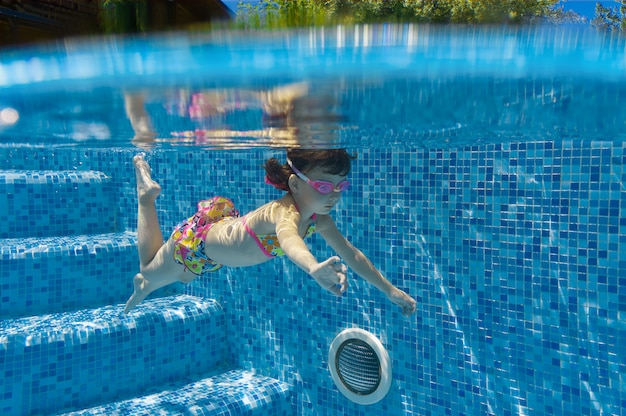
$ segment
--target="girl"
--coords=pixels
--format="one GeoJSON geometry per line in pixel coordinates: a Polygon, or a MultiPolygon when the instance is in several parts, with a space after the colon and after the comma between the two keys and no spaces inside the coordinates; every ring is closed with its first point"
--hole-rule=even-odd
{"type": "Polygon", "coordinates": [[[329,214],[349,185],[346,177],[350,170],[351,156],[343,149],[321,150],[297,150],[287,151],[287,164],[282,164],[272,158],[265,163],[266,182],[287,192],[283,196],[241,217],[229,198],[217,197],[199,203],[196,214],[179,224],[164,245],[154,202],[162,189],[152,178],[149,165],[140,154],[134,157],[138,197],[138,248],[140,260],[140,272],[134,278],[134,292],[126,304],[125,312],[129,311],[155,290],[176,281],[189,282],[202,273],[217,271],[223,265],[237,267],[260,264],[274,257],[285,255],[299,267],[315,279],[321,287],[340,297],[347,290],[346,266],[340,262],[340,258],[355,272],[380,290],[408,316],[416,310],[416,301],[390,283],[372,264],[365,255],[350,243],[339,231],[329,214]],[[314,232],[318,232],[338,255],[319,262],[311,253],[303,240],[314,232]]]}

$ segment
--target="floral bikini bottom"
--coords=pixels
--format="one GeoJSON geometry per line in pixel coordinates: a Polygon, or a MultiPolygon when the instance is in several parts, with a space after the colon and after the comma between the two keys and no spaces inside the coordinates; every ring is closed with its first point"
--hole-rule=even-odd
{"type": "Polygon", "coordinates": [[[174,258],[176,262],[184,266],[186,270],[190,271],[196,275],[200,275],[207,272],[214,272],[223,266],[210,258],[205,254],[204,243],[205,238],[212,225],[226,218],[240,216],[239,211],[235,209],[234,204],[229,198],[217,196],[210,199],[198,202],[198,211],[191,217],[177,225],[171,237],[175,240],[174,258]]]}

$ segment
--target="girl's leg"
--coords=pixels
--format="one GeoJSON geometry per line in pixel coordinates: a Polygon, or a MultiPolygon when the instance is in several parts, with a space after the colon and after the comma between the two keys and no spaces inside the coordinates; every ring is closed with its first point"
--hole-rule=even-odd
{"type": "Polygon", "coordinates": [[[137,226],[138,240],[138,249],[141,267],[142,269],[148,265],[153,259],[158,251],[163,245],[164,241],[157,215],[155,204],[156,198],[160,195],[161,189],[160,185],[151,179],[151,169],[147,162],[144,160],[142,155],[136,155],[133,160],[135,166],[138,200],[138,222],[137,226]]]}
{"type": "Polygon", "coordinates": [[[174,244],[174,240],[169,240],[157,253],[150,264],[146,267],[141,269],[141,273],[136,274],[133,281],[134,287],[134,291],[126,304],[124,312],[127,313],[145,299],[149,294],[158,289],[175,282],[179,281],[187,283],[193,280],[196,277],[190,272],[185,272],[179,264],[173,259],[174,244]]]}
{"type": "Polygon", "coordinates": [[[163,236],[161,232],[154,202],[160,193],[161,188],[151,177],[150,167],[141,155],[136,155],[133,160],[136,172],[138,199],[138,248],[141,272],[134,277],[134,292],[129,299],[125,308],[125,313],[131,310],[153,291],[176,281],[191,281],[196,276],[191,277],[189,272],[185,273],[173,258],[173,240],[163,244],[163,236]]]}

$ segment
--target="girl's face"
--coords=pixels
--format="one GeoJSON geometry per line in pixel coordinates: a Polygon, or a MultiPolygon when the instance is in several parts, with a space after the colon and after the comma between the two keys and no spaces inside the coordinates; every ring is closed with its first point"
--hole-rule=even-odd
{"type": "MultiPolygon", "coordinates": [[[[334,190],[326,195],[319,192],[301,178],[296,178],[299,182],[299,203],[302,207],[306,206],[309,210],[319,215],[328,215],[341,198],[341,192],[334,190]]],[[[332,183],[335,188],[342,182],[346,180],[346,176],[331,174],[324,171],[323,168],[316,167],[303,173],[312,180],[326,181],[332,183]]]]}

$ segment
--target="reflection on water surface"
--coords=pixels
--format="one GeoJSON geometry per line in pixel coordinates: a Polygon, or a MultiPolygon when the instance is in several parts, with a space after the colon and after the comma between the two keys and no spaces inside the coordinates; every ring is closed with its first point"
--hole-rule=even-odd
{"type": "Polygon", "coordinates": [[[148,147],[197,146],[202,148],[383,146],[398,145],[435,148],[515,141],[577,139],[623,140],[625,78],[624,40],[603,36],[578,28],[440,28],[404,25],[325,28],[289,33],[215,33],[208,35],[172,35],[150,38],[112,38],[68,41],[45,48],[7,53],[0,59],[0,143],[12,143],[148,147]]]}

